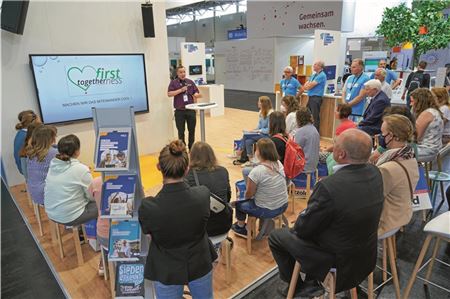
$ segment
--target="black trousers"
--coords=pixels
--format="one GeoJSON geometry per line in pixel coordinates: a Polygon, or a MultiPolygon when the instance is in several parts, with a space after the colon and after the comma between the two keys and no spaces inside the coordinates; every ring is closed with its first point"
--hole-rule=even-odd
{"type": "Polygon", "coordinates": [[[323,281],[331,268],[335,265],[335,255],[325,251],[313,242],[304,240],[299,238],[287,228],[273,230],[269,237],[269,246],[279,269],[280,278],[284,281],[289,283],[293,272],[294,266],[296,261],[299,261],[301,265],[301,272],[306,273],[306,280],[311,280],[313,279],[323,281]]]}
{"type": "Polygon", "coordinates": [[[308,108],[311,112],[313,117],[314,125],[319,133],[320,135],[320,110],[322,102],[322,97],[318,96],[309,96],[309,98],[307,106],[308,108]]]}
{"type": "Polygon", "coordinates": [[[175,110],[175,121],[178,133],[178,139],[182,140],[186,145],[185,138],[185,128],[187,122],[188,131],[189,135],[188,144],[190,150],[195,140],[196,115],[196,111],[192,110],[175,110]]]}

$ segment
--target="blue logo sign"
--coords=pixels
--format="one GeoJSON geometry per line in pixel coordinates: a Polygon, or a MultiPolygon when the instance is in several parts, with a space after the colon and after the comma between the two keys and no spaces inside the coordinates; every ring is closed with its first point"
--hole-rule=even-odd
{"type": "Polygon", "coordinates": [[[194,44],[186,44],[185,43],[184,48],[188,50],[188,53],[192,53],[197,51],[198,50],[198,46],[197,46],[194,44]]]}
{"type": "Polygon", "coordinates": [[[238,29],[234,30],[229,30],[228,33],[228,40],[242,39],[246,39],[247,37],[247,29],[238,29]]]}
{"type": "Polygon", "coordinates": [[[330,44],[334,41],[334,37],[331,34],[327,33],[321,33],[320,36],[321,40],[323,40],[324,46],[326,46],[330,44]]]}

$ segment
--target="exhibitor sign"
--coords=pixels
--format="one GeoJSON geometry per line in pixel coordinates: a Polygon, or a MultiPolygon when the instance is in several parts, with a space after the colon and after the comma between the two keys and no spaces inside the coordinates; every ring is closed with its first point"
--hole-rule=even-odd
{"type": "MultiPolygon", "coordinates": [[[[344,1],[292,1],[288,2],[272,1],[257,1],[249,0],[247,3],[247,10],[248,38],[282,37],[291,37],[306,35],[313,35],[315,29],[340,31],[344,29],[342,25],[344,1]]],[[[346,7],[345,15],[349,14],[348,10],[346,7]]]]}

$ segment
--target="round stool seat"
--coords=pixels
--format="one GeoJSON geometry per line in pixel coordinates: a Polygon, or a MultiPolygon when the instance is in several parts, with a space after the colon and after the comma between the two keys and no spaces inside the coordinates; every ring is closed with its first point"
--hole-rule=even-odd
{"type": "Polygon", "coordinates": [[[448,211],[434,218],[430,221],[428,222],[424,228],[424,231],[428,233],[432,233],[446,238],[450,238],[450,211],[448,211]]]}
{"type": "Polygon", "coordinates": [[[429,178],[434,181],[437,181],[446,182],[450,181],[450,174],[443,172],[434,171],[430,171],[429,174],[429,178]]]}
{"type": "Polygon", "coordinates": [[[215,245],[218,244],[226,239],[228,235],[228,233],[225,233],[225,234],[214,236],[209,237],[210,241],[215,245]]]}
{"type": "Polygon", "coordinates": [[[383,240],[390,237],[395,234],[400,230],[400,228],[396,228],[392,230],[387,232],[381,236],[378,237],[378,240],[383,240]]]}

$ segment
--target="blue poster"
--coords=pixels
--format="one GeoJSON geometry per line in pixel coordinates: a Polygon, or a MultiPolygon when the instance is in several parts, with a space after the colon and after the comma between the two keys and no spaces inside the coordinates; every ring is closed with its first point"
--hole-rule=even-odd
{"type": "Polygon", "coordinates": [[[141,256],[138,261],[134,262],[117,262],[116,271],[116,282],[115,286],[116,296],[115,298],[144,298],[145,289],[144,286],[144,271],[145,259],[141,256]]]}
{"type": "Polygon", "coordinates": [[[108,261],[127,261],[137,260],[140,255],[140,226],[138,220],[123,220],[119,221],[113,220],[112,219],[110,229],[110,237],[109,252],[108,261]]]}
{"type": "Polygon", "coordinates": [[[130,128],[117,128],[115,129],[100,129],[96,154],[96,170],[102,171],[128,170],[129,162],[130,128]]]}
{"type": "Polygon", "coordinates": [[[106,218],[131,218],[133,213],[136,182],[136,175],[122,175],[116,176],[106,175],[102,186],[101,213],[101,217],[106,218]]]}

